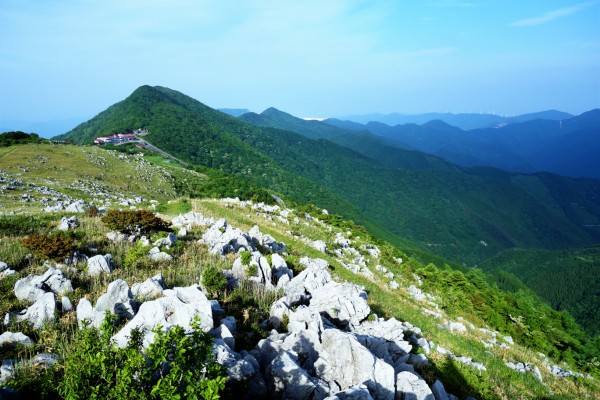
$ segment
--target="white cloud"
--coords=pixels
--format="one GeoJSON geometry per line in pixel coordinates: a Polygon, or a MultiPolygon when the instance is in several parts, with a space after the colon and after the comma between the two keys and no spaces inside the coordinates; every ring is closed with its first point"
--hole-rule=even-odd
{"type": "Polygon", "coordinates": [[[559,18],[568,16],[578,12],[593,5],[597,4],[596,0],[595,2],[590,2],[580,3],[569,7],[565,7],[561,8],[551,11],[545,13],[539,16],[530,18],[522,19],[514,22],[510,25],[517,26],[535,26],[544,24],[555,20],[559,18]]]}

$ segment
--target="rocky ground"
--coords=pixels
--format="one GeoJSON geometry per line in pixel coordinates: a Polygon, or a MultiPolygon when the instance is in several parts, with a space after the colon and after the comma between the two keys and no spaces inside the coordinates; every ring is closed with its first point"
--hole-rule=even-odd
{"type": "MultiPolygon", "coordinates": [[[[145,328],[144,344],[148,345],[153,339],[152,329],[159,325],[164,329],[178,325],[190,330],[193,319],[199,316],[203,329],[214,337],[214,352],[217,362],[226,368],[228,377],[227,390],[245,398],[302,399],[411,399],[440,400],[458,398],[446,391],[443,380],[423,378],[431,359],[449,358],[478,374],[486,373],[492,358],[478,360],[442,346],[414,322],[378,317],[371,308],[365,287],[344,279],[332,272],[341,266],[346,272],[410,299],[423,318],[435,321],[437,329],[468,338],[475,338],[487,348],[490,355],[501,354],[506,367],[531,376],[543,383],[549,377],[583,377],[551,363],[543,354],[528,360],[507,359],[514,344],[511,338],[461,318],[449,319],[435,297],[423,291],[421,279],[415,275],[401,275],[397,272],[405,259],[382,259],[380,247],[350,232],[327,225],[314,216],[279,207],[225,198],[213,204],[260,223],[247,230],[234,226],[226,219],[192,212],[173,218],[171,223],[175,232],[153,241],[149,238],[109,232],[106,238],[111,242],[139,242],[147,251],[147,257],[155,263],[171,262],[169,249],[188,236],[189,231],[201,230],[200,244],[230,266],[222,270],[230,288],[249,281],[277,295],[261,325],[269,333],[250,350],[236,347],[236,329],[242,321],[226,313],[221,304],[198,282],[185,286],[169,287],[162,274],[138,278],[134,282],[110,277],[118,267],[110,254],[99,254],[89,257],[78,252],[64,263],[45,263],[43,274],[30,274],[15,282],[13,295],[28,307],[11,311],[4,316],[0,346],[33,346],[33,340],[21,332],[8,331],[9,327],[25,322],[38,330],[66,315],[74,315],[79,324],[100,325],[106,312],[114,313],[121,320],[122,328],[112,337],[117,346],[124,346],[133,328],[145,328]],[[108,277],[111,282],[100,296],[91,300],[85,294],[73,305],[69,298],[75,288],[71,278],[78,274],[108,277]],[[296,265],[288,265],[289,245],[265,232],[267,226],[285,232],[287,236],[312,248],[310,254],[299,258],[296,265]]],[[[28,360],[2,359],[0,383],[9,381],[20,363],[51,365],[60,361],[60,354],[40,353],[28,360]]],[[[74,216],[61,219],[59,230],[78,230],[79,219],[74,216]]],[[[0,263],[0,280],[16,272],[7,263],[0,263]]],[[[0,399],[9,394],[8,390],[0,389],[0,399]]]]}

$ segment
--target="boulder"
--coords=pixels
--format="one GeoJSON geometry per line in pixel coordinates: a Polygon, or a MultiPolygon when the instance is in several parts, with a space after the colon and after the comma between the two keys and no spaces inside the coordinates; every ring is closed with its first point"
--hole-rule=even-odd
{"type": "Polygon", "coordinates": [[[33,367],[43,367],[47,368],[55,365],[62,360],[61,356],[55,354],[49,353],[40,353],[31,359],[31,363],[33,367]]]}
{"type": "Polygon", "coordinates": [[[291,333],[296,331],[309,330],[316,332],[319,336],[323,332],[324,328],[321,316],[317,310],[301,305],[294,310],[288,313],[289,321],[287,328],[287,331],[291,333]]]}
{"type": "Polygon", "coordinates": [[[321,346],[320,357],[315,364],[315,368],[318,377],[329,383],[332,389],[337,387],[336,392],[343,390],[355,385],[364,384],[368,387],[370,393],[374,399],[386,399],[393,400],[395,391],[395,374],[393,368],[382,360],[377,358],[366,348],[362,345],[350,334],[334,329],[326,329],[321,336],[321,346]]]}
{"type": "Polygon", "coordinates": [[[323,388],[319,386],[317,381],[298,365],[297,359],[286,350],[278,354],[268,367],[265,373],[266,379],[270,394],[272,399],[291,400],[305,400],[316,399],[325,397],[325,392],[323,388]]]}
{"type": "Polygon", "coordinates": [[[4,263],[5,262],[0,262],[0,279],[2,279],[8,276],[16,273],[16,271],[9,268],[8,264],[4,263]]]}
{"type": "Polygon", "coordinates": [[[313,371],[315,363],[319,357],[321,347],[319,335],[316,331],[308,330],[299,330],[288,335],[283,341],[281,345],[283,349],[288,351],[295,356],[298,363],[301,367],[309,372],[313,371]]]}
{"type": "Polygon", "coordinates": [[[174,325],[179,325],[187,330],[191,330],[191,323],[197,316],[200,320],[200,326],[203,331],[208,332],[213,328],[213,324],[211,304],[197,284],[187,287],[177,287],[173,289],[163,290],[163,297],[142,304],[134,318],[125,325],[113,338],[118,347],[125,347],[133,328],[145,330],[144,345],[148,346],[154,340],[154,335],[151,331],[159,325],[165,331],[174,325]]]}
{"type": "Polygon", "coordinates": [[[285,252],[287,246],[283,243],[278,243],[271,235],[261,233],[258,226],[254,225],[248,233],[249,237],[251,238],[252,242],[257,248],[266,250],[271,253],[285,252]]]}
{"type": "Polygon", "coordinates": [[[91,304],[85,297],[80,300],[76,310],[77,318],[80,325],[84,324],[86,320],[90,326],[99,327],[102,323],[107,312],[116,315],[119,320],[128,319],[132,319],[137,310],[137,303],[133,300],[133,295],[127,283],[121,279],[117,279],[108,285],[107,292],[98,299],[94,308],[91,304]]]}
{"type": "Polygon", "coordinates": [[[326,252],[327,247],[325,242],[321,240],[318,240],[310,242],[310,246],[319,251],[323,253],[327,253],[326,252]]]}
{"type": "Polygon", "coordinates": [[[370,314],[370,308],[367,303],[367,295],[363,287],[354,284],[330,282],[312,292],[312,297],[310,300],[310,307],[326,315],[331,321],[344,327],[349,326],[356,326],[370,314]]]}
{"type": "Polygon", "coordinates": [[[37,299],[30,307],[20,312],[11,312],[6,314],[4,322],[7,326],[11,321],[20,322],[29,322],[34,328],[39,329],[43,327],[47,323],[53,322],[55,318],[55,313],[57,309],[57,306],[54,293],[48,292],[37,299]]]}
{"type": "Polygon", "coordinates": [[[10,379],[14,376],[16,365],[17,364],[15,360],[2,360],[2,361],[0,365],[0,384],[10,379]]]}
{"type": "Polygon", "coordinates": [[[430,387],[435,400],[449,400],[449,397],[441,381],[437,380],[430,387]]]}
{"type": "Polygon", "coordinates": [[[21,332],[11,333],[13,332],[5,332],[0,335],[0,347],[7,346],[11,347],[18,346],[24,346],[29,347],[33,345],[33,341],[26,335],[21,332]]]}
{"type": "Polygon", "coordinates": [[[120,232],[116,231],[111,231],[106,234],[107,239],[111,242],[116,243],[126,242],[128,240],[128,236],[120,232]]]}
{"type": "Polygon", "coordinates": [[[235,339],[233,335],[227,326],[222,324],[212,330],[208,333],[216,339],[221,339],[231,350],[235,350],[235,339]]]}
{"type": "Polygon", "coordinates": [[[325,398],[324,400],[373,400],[373,398],[370,394],[368,389],[366,385],[357,385],[349,388],[343,391],[339,392],[334,395],[325,398]]]}
{"type": "Polygon", "coordinates": [[[210,217],[206,218],[200,213],[191,211],[187,213],[174,218],[171,223],[174,226],[178,228],[185,228],[189,230],[192,229],[193,226],[198,225],[202,226],[211,225],[215,223],[214,219],[210,217]]]}
{"type": "Polygon", "coordinates": [[[396,399],[409,400],[436,400],[431,390],[424,379],[421,376],[414,372],[406,371],[402,371],[397,374],[396,379],[396,399]]]}
{"type": "Polygon", "coordinates": [[[84,200],[78,200],[68,205],[65,209],[66,212],[73,213],[81,213],[85,212],[87,204],[84,200]]]}
{"type": "Polygon", "coordinates": [[[155,249],[159,250],[158,249],[157,247],[154,247],[150,252],[148,256],[149,260],[155,262],[170,261],[174,258],[169,254],[164,252],[158,251],[152,251],[155,249]]]}
{"type": "Polygon", "coordinates": [[[247,353],[241,355],[232,351],[222,340],[217,339],[213,347],[213,352],[216,362],[226,368],[227,374],[227,380],[224,394],[231,398],[237,398],[258,399],[267,398],[267,388],[263,377],[260,371],[258,362],[253,356],[247,353]]]}
{"type": "Polygon", "coordinates": [[[221,219],[214,224],[203,234],[201,241],[209,247],[209,251],[213,254],[225,255],[226,254],[238,252],[241,250],[248,251],[255,251],[256,249],[250,236],[238,229],[228,225],[226,219],[221,219]]]}
{"type": "Polygon", "coordinates": [[[170,232],[166,237],[156,240],[153,244],[153,246],[161,247],[164,246],[168,248],[172,247],[175,243],[176,243],[177,239],[174,233],[170,232]]]}
{"type": "Polygon", "coordinates": [[[17,281],[14,288],[15,295],[18,299],[29,302],[34,302],[36,301],[47,292],[53,292],[59,295],[69,293],[73,291],[72,285],[70,280],[66,278],[61,270],[53,268],[49,268],[42,276],[30,275],[17,281]]]}
{"type": "Polygon", "coordinates": [[[88,259],[88,265],[87,272],[89,276],[94,276],[99,275],[103,273],[111,273],[113,270],[113,263],[111,254],[107,254],[103,255],[97,255],[92,257],[88,259]]]}
{"type": "Polygon", "coordinates": [[[77,217],[78,216],[72,216],[68,218],[66,217],[62,217],[59,226],[56,228],[61,231],[66,231],[74,229],[80,225],[79,221],[77,217]]]}
{"type": "Polygon", "coordinates": [[[328,264],[325,260],[319,259],[311,259],[307,257],[303,257],[299,263],[306,268],[290,281],[284,288],[290,307],[304,302],[308,299],[307,295],[311,295],[313,291],[332,281],[331,276],[327,270],[328,264]]]}
{"type": "Polygon", "coordinates": [[[162,274],[162,273],[157,274],[159,275],[154,276],[141,283],[132,284],[131,291],[134,297],[138,299],[149,300],[155,299],[162,296],[163,291],[166,287],[162,274]]]}
{"type": "Polygon", "coordinates": [[[287,264],[283,258],[279,254],[275,253],[271,255],[271,265],[273,277],[273,282],[278,285],[279,280],[284,276],[288,277],[288,281],[293,278],[293,271],[288,268],[287,264]]]}

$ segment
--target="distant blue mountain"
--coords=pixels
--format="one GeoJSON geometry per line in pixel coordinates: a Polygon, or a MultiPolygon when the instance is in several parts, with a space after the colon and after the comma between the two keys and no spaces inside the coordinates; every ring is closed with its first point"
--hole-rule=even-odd
{"type": "Polygon", "coordinates": [[[527,119],[533,116],[560,116],[559,112],[552,111],[516,117],[511,122],[499,127],[474,129],[466,131],[439,120],[435,120],[419,125],[413,123],[391,126],[378,122],[370,122],[364,125],[353,122],[330,119],[325,122],[341,128],[357,131],[366,129],[398,147],[426,152],[462,166],[485,166],[499,168],[507,171],[528,173],[547,171],[574,177],[590,177],[600,180],[600,110],[596,109],[577,116],[562,120],[542,119],[527,119]]]}
{"type": "Polygon", "coordinates": [[[251,111],[247,109],[227,108],[221,108],[217,110],[220,111],[229,115],[236,117],[238,117],[246,113],[248,113],[251,111]]]}
{"type": "Polygon", "coordinates": [[[493,114],[463,113],[456,114],[452,113],[429,113],[410,115],[405,115],[397,113],[387,114],[376,114],[354,115],[334,118],[336,119],[355,122],[365,124],[372,122],[380,122],[392,126],[412,123],[420,125],[433,120],[440,120],[464,130],[491,127],[499,127],[509,124],[539,119],[554,120],[561,120],[573,117],[573,115],[563,112],[554,110],[538,112],[511,117],[505,117],[493,114]]]}

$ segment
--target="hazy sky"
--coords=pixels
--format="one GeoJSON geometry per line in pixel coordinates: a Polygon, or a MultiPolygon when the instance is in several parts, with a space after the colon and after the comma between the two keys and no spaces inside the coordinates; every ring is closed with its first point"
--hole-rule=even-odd
{"type": "Polygon", "coordinates": [[[266,0],[176,0],[162,1],[134,0],[71,1],[63,0],[0,0],[0,119],[33,122],[74,118],[87,119],[127,96],[142,84],[165,86],[183,92],[212,107],[247,108],[259,112],[271,105],[300,117],[318,117],[377,112],[421,113],[426,111],[523,113],[553,108],[577,114],[600,106],[600,1],[440,1],[266,0]]]}

